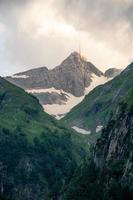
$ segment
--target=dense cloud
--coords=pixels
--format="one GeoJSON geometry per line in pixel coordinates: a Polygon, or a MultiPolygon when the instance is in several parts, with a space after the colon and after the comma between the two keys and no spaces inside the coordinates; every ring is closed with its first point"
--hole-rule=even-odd
{"type": "MultiPolygon", "coordinates": [[[[116,48],[122,47],[122,50],[127,44],[127,42],[133,42],[133,1],[131,0],[109,0],[111,1],[103,0],[94,0],[96,1],[88,0],[65,0],[64,8],[63,12],[67,19],[69,18],[69,19],[78,29],[82,30],[87,31],[92,34],[94,34],[95,37],[99,39],[105,40],[105,42],[109,42],[116,46],[116,48]],[[116,44],[118,41],[120,46],[117,47],[116,44]]],[[[131,48],[131,44],[130,47],[126,47],[131,48]]]]}
{"type": "Polygon", "coordinates": [[[25,0],[21,1],[15,0],[0,0],[0,44],[1,42],[0,51],[0,68],[1,74],[14,72],[37,66],[47,65],[53,67],[72,51],[76,49],[77,50],[79,45],[81,45],[82,51],[89,59],[91,61],[104,71],[109,65],[123,67],[126,63],[133,58],[133,51],[132,47],[133,39],[133,0],[94,0],[96,1],[88,0],[51,0],[47,1],[41,0],[25,0]]]}

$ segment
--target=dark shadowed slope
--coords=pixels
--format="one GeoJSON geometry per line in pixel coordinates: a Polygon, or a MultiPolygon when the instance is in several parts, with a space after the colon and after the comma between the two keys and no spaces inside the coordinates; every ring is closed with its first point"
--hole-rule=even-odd
{"type": "Polygon", "coordinates": [[[128,94],[124,101],[120,103],[119,108],[117,108],[115,113],[107,124],[107,126],[103,129],[102,134],[100,139],[98,139],[97,143],[89,159],[86,159],[79,168],[74,175],[70,185],[66,189],[65,197],[62,199],[69,200],[71,199],[74,200],[132,200],[133,198],[133,88],[128,94]]]}

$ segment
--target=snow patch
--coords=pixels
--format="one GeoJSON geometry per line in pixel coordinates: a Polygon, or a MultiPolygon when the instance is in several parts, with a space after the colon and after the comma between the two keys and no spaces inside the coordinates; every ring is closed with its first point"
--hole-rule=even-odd
{"type": "Polygon", "coordinates": [[[84,96],[80,97],[77,97],[73,95],[70,93],[68,93],[62,90],[58,90],[52,87],[53,88],[41,89],[33,89],[25,90],[29,93],[35,94],[44,93],[48,93],[46,92],[50,93],[54,92],[59,94],[59,95],[63,94],[66,95],[66,96],[68,100],[65,102],[64,100],[64,104],[61,105],[57,104],[51,104],[53,105],[49,104],[43,105],[44,110],[51,115],[55,116],[55,118],[59,120],[59,119],[63,118],[65,114],[71,110],[72,108],[83,100],[84,96]]]}
{"type": "Polygon", "coordinates": [[[110,77],[110,79],[104,76],[101,76],[99,77],[94,74],[92,74],[92,81],[90,85],[90,86],[85,89],[85,95],[86,95],[90,92],[96,87],[99,85],[101,85],[105,83],[110,80],[112,79],[110,77]]]}
{"type": "Polygon", "coordinates": [[[91,91],[97,86],[105,83],[110,80],[106,77],[102,76],[99,77],[94,74],[92,74],[92,81],[90,85],[86,88],[85,89],[84,95],[80,97],[77,97],[71,94],[66,92],[61,89],[62,90],[55,89],[54,87],[45,89],[42,88],[38,89],[28,89],[27,92],[30,93],[34,94],[41,93],[45,93],[49,92],[50,93],[55,92],[61,95],[61,94],[65,94],[68,100],[61,105],[55,104],[49,105],[51,104],[43,105],[44,110],[51,115],[55,116],[55,118],[59,120],[60,119],[64,117],[71,109],[82,101],[87,94],[91,91]]]}
{"type": "Polygon", "coordinates": [[[58,115],[54,116],[57,120],[63,119],[62,118],[66,115],[58,115]]]}
{"type": "Polygon", "coordinates": [[[54,116],[55,118],[59,120],[60,119],[64,117],[66,113],[70,111],[75,105],[79,103],[83,100],[84,96],[80,97],[76,97],[73,95],[62,90],[55,89],[53,86],[52,88],[42,89],[31,89],[25,90],[29,93],[35,94],[44,93],[52,93],[54,92],[60,95],[62,95],[62,94],[66,95],[66,96],[68,100],[61,105],[57,104],[51,104],[53,105],[49,104],[43,105],[44,110],[49,114],[54,116]]]}
{"type": "Polygon", "coordinates": [[[69,93],[66,93],[64,92],[67,96],[68,99],[67,102],[63,102],[65,103],[61,105],[57,104],[55,104],[49,105],[51,104],[43,105],[44,110],[48,113],[52,115],[56,116],[56,118],[59,118],[61,115],[61,118],[64,117],[65,114],[69,112],[72,108],[83,100],[84,96],[80,97],[76,97],[73,95],[69,93]]]}
{"type": "Polygon", "coordinates": [[[96,127],[96,133],[100,132],[102,129],[103,127],[104,126],[100,125],[96,127]]]}
{"type": "Polygon", "coordinates": [[[14,75],[10,77],[15,78],[22,78],[25,79],[30,77],[26,75],[25,75],[14,75]]]}
{"type": "Polygon", "coordinates": [[[29,93],[33,93],[31,94],[40,93],[53,93],[53,92],[57,93],[61,95],[62,94],[66,94],[67,96],[67,93],[65,91],[56,89],[53,87],[52,88],[40,89],[31,89],[25,90],[29,93]]]}
{"type": "Polygon", "coordinates": [[[91,131],[88,131],[84,129],[78,128],[80,127],[73,126],[72,128],[79,133],[84,134],[91,134],[91,131]]]}

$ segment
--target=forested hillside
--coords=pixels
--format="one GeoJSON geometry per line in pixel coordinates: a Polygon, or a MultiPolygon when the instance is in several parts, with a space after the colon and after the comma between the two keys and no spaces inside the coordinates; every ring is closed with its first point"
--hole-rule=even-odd
{"type": "Polygon", "coordinates": [[[66,183],[68,183],[75,169],[80,161],[80,159],[86,155],[86,149],[87,143],[85,136],[79,135],[70,129],[65,128],[54,119],[43,111],[43,109],[36,98],[26,93],[21,89],[0,78],[0,196],[12,200],[20,200],[35,199],[39,200],[58,199],[66,183]]]}

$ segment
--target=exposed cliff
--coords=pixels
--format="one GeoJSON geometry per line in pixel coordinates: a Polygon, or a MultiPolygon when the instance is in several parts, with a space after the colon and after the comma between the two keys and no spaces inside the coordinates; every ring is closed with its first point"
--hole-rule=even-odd
{"type": "Polygon", "coordinates": [[[94,199],[103,200],[129,200],[133,199],[133,90],[130,90],[128,95],[126,99],[122,102],[117,110],[110,120],[107,126],[103,129],[101,137],[97,142],[95,147],[92,153],[92,156],[82,164],[75,174],[72,181],[67,190],[66,195],[64,199],[83,200],[81,199],[88,200],[96,200],[94,199]]]}

